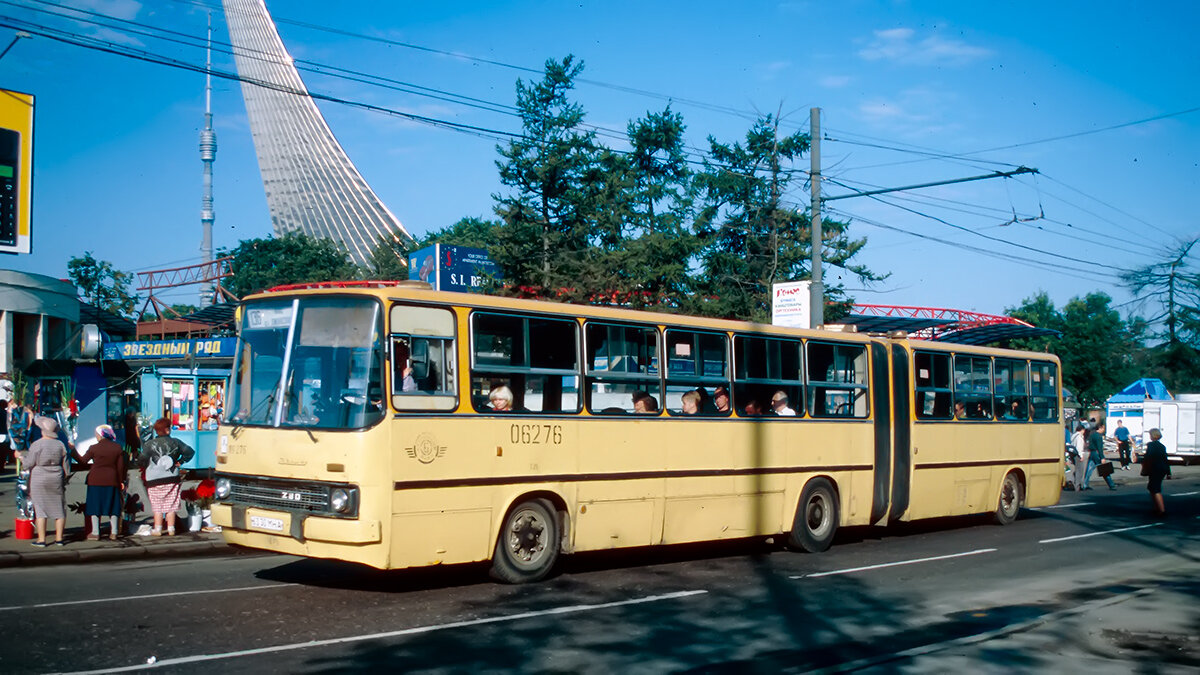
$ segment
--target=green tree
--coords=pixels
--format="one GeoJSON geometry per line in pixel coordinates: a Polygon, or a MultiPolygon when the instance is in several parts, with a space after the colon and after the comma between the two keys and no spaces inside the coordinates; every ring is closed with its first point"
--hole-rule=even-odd
{"type": "Polygon", "coordinates": [[[1142,374],[1137,364],[1141,354],[1145,322],[1136,318],[1124,320],[1118,311],[1110,306],[1111,297],[1102,292],[1093,292],[1082,298],[1071,298],[1060,311],[1056,310],[1045,291],[1026,299],[1020,307],[1007,309],[1005,313],[1038,326],[1060,331],[1062,337],[1015,341],[1009,346],[1053,353],[1060,358],[1063,368],[1063,384],[1074,392],[1083,405],[1097,406],[1142,374]]]}
{"type": "Polygon", "coordinates": [[[652,113],[627,125],[627,133],[631,147],[626,166],[628,195],[624,204],[621,240],[614,248],[613,267],[622,273],[618,286],[634,307],[654,304],[677,308],[685,305],[693,294],[691,274],[691,265],[698,250],[697,240],[690,228],[693,201],[692,172],[688,166],[684,136],[686,129],[682,116],[668,108],[660,113],[652,113]]]}
{"type": "Polygon", "coordinates": [[[567,95],[584,66],[570,55],[561,61],[547,60],[543,80],[535,83],[517,82],[517,107],[522,120],[522,136],[496,148],[502,157],[497,163],[501,183],[510,189],[509,195],[496,195],[497,213],[505,225],[497,231],[497,239],[489,249],[509,282],[517,286],[537,286],[546,294],[555,289],[579,286],[581,277],[580,261],[589,243],[595,203],[599,154],[592,131],[582,131],[584,113],[581,105],[571,102],[567,95]]]}
{"type": "Polygon", "coordinates": [[[1147,349],[1141,361],[1146,374],[1160,378],[1172,391],[1194,391],[1200,388],[1200,320],[1200,276],[1190,261],[1190,253],[1198,241],[1194,239],[1183,243],[1163,261],[1131,270],[1122,275],[1122,281],[1133,294],[1149,301],[1157,309],[1147,322],[1160,328],[1149,333],[1160,343],[1147,349]]]}
{"type": "Polygon", "coordinates": [[[138,298],[129,291],[132,275],[115,269],[110,262],[97,260],[89,250],[83,257],[72,257],[68,262],[68,277],[77,288],[81,298],[91,304],[104,310],[120,316],[128,316],[132,314],[138,298]]]}
{"type": "MultiPolygon", "coordinates": [[[[706,160],[705,171],[697,177],[705,205],[697,216],[696,229],[703,245],[699,255],[704,277],[697,283],[702,292],[688,310],[695,313],[759,321],[769,321],[771,284],[810,278],[811,227],[807,213],[783,201],[795,176],[803,171],[794,166],[809,149],[809,136],[799,132],[780,138],[777,118],[768,114],[758,119],[747,133],[743,143],[721,143],[709,137],[711,160],[706,160]]],[[[866,282],[882,278],[850,261],[865,244],[865,239],[851,240],[846,235],[847,223],[823,219],[823,261],[830,266],[842,268],[866,282]]],[[[826,283],[826,300],[837,300],[844,296],[841,283],[826,283]]]]}
{"type": "Polygon", "coordinates": [[[1200,275],[1191,265],[1189,259],[1190,252],[1199,240],[1193,239],[1180,245],[1166,260],[1131,270],[1121,274],[1122,281],[1134,295],[1150,298],[1161,310],[1146,320],[1153,324],[1161,324],[1165,329],[1158,334],[1168,345],[1187,344],[1193,347],[1200,346],[1200,275]]]}
{"type": "Polygon", "coordinates": [[[239,298],[277,285],[338,280],[352,280],[359,277],[360,269],[349,260],[345,251],[330,239],[310,237],[294,231],[278,238],[242,240],[232,251],[221,250],[219,256],[233,256],[231,264],[232,276],[226,280],[226,288],[239,298]]]}
{"type": "Polygon", "coordinates": [[[1012,340],[1008,344],[1011,348],[1050,353],[1058,353],[1062,333],[1066,330],[1062,315],[1054,305],[1046,291],[1040,291],[1031,298],[1026,298],[1021,305],[1015,308],[1006,308],[1005,315],[1027,322],[1036,327],[1058,331],[1060,335],[1012,340]]]}

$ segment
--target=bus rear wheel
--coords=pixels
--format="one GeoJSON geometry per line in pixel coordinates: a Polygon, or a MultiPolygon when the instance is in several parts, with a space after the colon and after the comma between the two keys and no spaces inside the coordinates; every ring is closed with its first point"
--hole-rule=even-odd
{"type": "Polygon", "coordinates": [[[1015,472],[1009,472],[1005,477],[1002,483],[997,508],[994,515],[995,522],[1001,525],[1008,525],[1016,520],[1023,502],[1023,489],[1020,480],[1015,472]]]}
{"type": "Polygon", "coordinates": [[[825,478],[816,478],[808,482],[802,492],[788,540],[789,546],[794,549],[812,553],[824,552],[831,545],[839,523],[839,507],[836,493],[831,483],[825,478]]]}
{"type": "Polygon", "coordinates": [[[560,547],[560,531],[556,509],[545,499],[533,499],[517,503],[508,513],[499,534],[492,561],[491,575],[496,579],[513,584],[537,581],[547,576],[556,562],[560,547]]]}

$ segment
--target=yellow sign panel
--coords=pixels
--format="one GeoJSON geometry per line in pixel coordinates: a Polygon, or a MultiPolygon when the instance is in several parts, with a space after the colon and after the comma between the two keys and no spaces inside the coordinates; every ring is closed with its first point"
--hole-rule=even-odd
{"type": "Polygon", "coordinates": [[[31,253],[32,151],[34,100],[33,95],[0,89],[0,253],[31,253]]]}

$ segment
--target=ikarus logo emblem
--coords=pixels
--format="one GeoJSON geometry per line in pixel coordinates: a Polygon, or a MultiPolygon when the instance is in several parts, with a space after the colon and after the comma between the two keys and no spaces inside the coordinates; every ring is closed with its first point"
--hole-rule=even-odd
{"type": "Polygon", "coordinates": [[[428,464],[444,454],[446,450],[446,446],[439,446],[436,439],[432,434],[426,433],[421,433],[415,440],[414,445],[405,449],[408,456],[415,459],[424,464],[428,464]]]}

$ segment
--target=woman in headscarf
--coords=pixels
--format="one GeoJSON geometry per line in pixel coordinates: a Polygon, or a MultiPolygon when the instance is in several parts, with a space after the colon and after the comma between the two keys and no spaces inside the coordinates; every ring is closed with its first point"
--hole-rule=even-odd
{"type": "Polygon", "coordinates": [[[37,538],[32,544],[37,547],[47,547],[46,536],[47,518],[55,519],[55,545],[64,546],[63,533],[65,522],[65,486],[69,471],[69,455],[67,447],[59,438],[57,422],[52,418],[40,416],[34,419],[43,436],[31,443],[22,463],[31,468],[30,489],[35,515],[37,538]]]}
{"type": "Polygon", "coordinates": [[[195,451],[183,442],[170,436],[171,421],[165,417],[157,420],[153,425],[156,436],[144,444],[139,464],[145,471],[145,483],[154,519],[153,536],[161,535],[164,516],[167,522],[167,534],[175,535],[175,525],[176,511],[180,508],[181,466],[193,457],[195,451]]]}
{"type": "Polygon", "coordinates": [[[100,516],[107,516],[110,524],[110,539],[116,541],[118,534],[118,519],[121,513],[126,477],[125,457],[121,446],[116,443],[116,434],[111,426],[104,424],[95,428],[96,441],[77,461],[82,464],[91,463],[87,479],[87,491],[85,507],[85,516],[91,520],[91,533],[87,536],[87,540],[98,540],[100,533],[100,516]]]}

